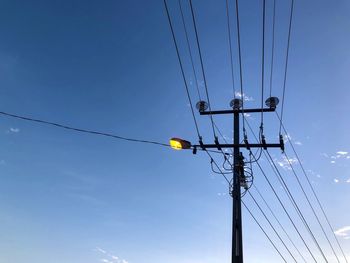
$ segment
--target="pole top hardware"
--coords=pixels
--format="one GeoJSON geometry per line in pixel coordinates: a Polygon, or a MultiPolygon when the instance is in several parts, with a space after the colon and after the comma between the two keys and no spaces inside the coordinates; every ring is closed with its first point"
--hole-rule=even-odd
{"type": "Polygon", "coordinates": [[[264,135],[261,135],[261,139],[263,148],[265,150],[267,150],[267,147],[265,137],[264,135]]]}
{"type": "Polygon", "coordinates": [[[266,99],[265,103],[267,107],[272,108],[276,108],[279,103],[279,99],[276,97],[268,97],[270,98],[266,99]]]}
{"type": "Polygon", "coordinates": [[[220,144],[218,140],[218,138],[219,137],[215,136],[215,141],[214,139],[215,145],[216,145],[218,150],[221,150],[221,148],[220,144]]]}
{"type": "Polygon", "coordinates": [[[196,103],[196,108],[197,108],[199,112],[203,112],[207,110],[209,106],[209,104],[205,101],[200,101],[196,103]]]}
{"type": "Polygon", "coordinates": [[[243,103],[242,99],[240,99],[234,98],[236,99],[232,99],[230,103],[230,108],[231,106],[234,110],[238,110],[242,107],[243,103]]]}
{"type": "Polygon", "coordinates": [[[279,137],[282,152],[284,152],[285,151],[284,140],[282,135],[280,133],[280,137],[279,135],[280,139],[279,137]]]}

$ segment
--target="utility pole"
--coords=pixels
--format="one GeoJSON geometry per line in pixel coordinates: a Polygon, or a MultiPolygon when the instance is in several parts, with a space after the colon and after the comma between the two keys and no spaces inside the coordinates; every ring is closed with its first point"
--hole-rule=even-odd
{"type": "Polygon", "coordinates": [[[274,112],[278,103],[278,98],[274,97],[266,99],[267,108],[251,109],[242,109],[243,104],[241,99],[233,99],[229,105],[234,109],[230,110],[207,111],[208,107],[207,103],[204,101],[197,102],[197,108],[201,115],[233,114],[233,144],[219,144],[217,137],[214,144],[204,144],[200,138],[200,145],[193,145],[194,149],[199,148],[204,150],[212,148],[216,148],[220,150],[223,148],[233,148],[233,184],[230,188],[232,189],[231,194],[233,201],[232,235],[232,250],[231,263],[243,263],[243,252],[242,229],[241,200],[241,187],[243,186],[245,178],[244,171],[244,158],[242,153],[240,152],[241,148],[245,148],[249,150],[252,148],[262,148],[266,150],[268,148],[280,148],[284,151],[284,144],[282,136],[279,140],[279,143],[271,144],[267,144],[264,137],[260,138],[260,143],[253,144],[249,143],[246,137],[244,139],[244,144],[240,144],[240,114],[250,113],[274,112]]]}

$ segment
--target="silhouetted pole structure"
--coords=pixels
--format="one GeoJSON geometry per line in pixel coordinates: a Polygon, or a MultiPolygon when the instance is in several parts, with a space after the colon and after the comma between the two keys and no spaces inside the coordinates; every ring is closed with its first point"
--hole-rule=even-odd
{"type": "MultiPolygon", "coordinates": [[[[233,205],[232,231],[232,263],[243,263],[243,253],[242,230],[241,202],[241,193],[240,180],[241,176],[245,176],[240,174],[243,169],[242,165],[242,160],[240,160],[240,147],[235,146],[237,147],[233,147],[234,151],[234,161],[233,166],[234,164],[233,175],[233,187],[232,191],[233,205]]],[[[240,121],[239,112],[234,112],[234,123],[233,132],[234,144],[237,145],[240,143],[240,129],[239,131],[240,121]]]]}
{"type": "Polygon", "coordinates": [[[206,102],[202,101],[197,104],[197,107],[201,115],[233,114],[233,144],[219,144],[217,137],[214,144],[204,144],[201,140],[199,145],[194,145],[194,147],[202,148],[203,150],[212,148],[216,148],[220,150],[223,148],[233,148],[233,182],[231,195],[233,200],[232,236],[232,248],[231,263],[243,263],[242,215],[241,210],[241,182],[245,182],[244,167],[244,158],[239,148],[246,148],[248,151],[251,148],[262,148],[266,150],[268,148],[280,148],[284,150],[283,138],[280,137],[279,143],[271,144],[267,144],[262,134],[260,139],[260,143],[250,144],[247,138],[244,138],[244,144],[240,144],[240,114],[249,113],[274,112],[278,103],[278,98],[272,97],[266,100],[266,104],[269,108],[251,109],[241,109],[243,102],[239,99],[233,99],[230,104],[233,109],[231,110],[207,111],[206,102]]]}

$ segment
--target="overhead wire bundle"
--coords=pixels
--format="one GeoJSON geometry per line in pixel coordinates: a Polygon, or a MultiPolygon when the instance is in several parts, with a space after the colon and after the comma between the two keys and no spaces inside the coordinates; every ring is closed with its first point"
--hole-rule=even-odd
{"type": "MultiPolygon", "coordinates": [[[[302,207],[295,196],[296,189],[292,190],[289,184],[269,150],[259,149],[254,153],[248,148],[249,160],[242,159],[244,169],[245,179],[241,184],[244,188],[242,204],[284,262],[322,262],[330,262],[328,250],[325,249],[324,242],[338,263],[348,260],[326,212],[307,174],[301,159],[293,145],[292,140],[288,140],[290,146],[310,190],[310,194],[298,174],[286,149],[282,153],[301,193],[307,204],[302,207]],[[272,195],[286,217],[288,225],[271,206],[265,195],[267,191],[272,195]],[[275,176],[281,190],[285,194],[283,199],[279,192],[264,168],[261,156],[269,164],[272,172],[275,176]],[[322,242],[310,219],[305,213],[306,207],[312,211],[311,215],[324,238],[322,242]],[[268,188],[263,190],[253,182],[258,174],[265,180],[268,188]],[[320,210],[322,217],[326,222],[329,230],[325,228],[318,210],[320,210]],[[263,217],[258,217],[252,207],[255,206],[263,217]],[[302,250],[298,245],[298,241],[304,245],[302,250]],[[317,208],[313,203],[313,199],[316,200],[317,208]],[[268,211],[264,211],[264,207],[268,207],[268,211]],[[306,256],[303,250],[307,250],[306,256]],[[292,215],[297,215],[296,219],[292,215]],[[312,243],[307,241],[311,239],[312,243]]],[[[242,99],[243,131],[244,141],[249,141],[246,126],[259,144],[264,140],[264,104],[266,64],[265,52],[266,24],[266,0],[262,0],[262,46],[261,69],[261,111],[259,132],[257,137],[245,114],[244,104],[245,96],[243,84],[243,79],[240,22],[240,9],[239,0],[234,0],[236,24],[236,34],[238,53],[239,88],[240,92],[236,92],[234,64],[233,59],[234,55],[232,40],[232,32],[229,0],[225,0],[227,25],[230,72],[232,83],[233,99],[238,96],[242,99]]],[[[78,128],[58,123],[10,113],[1,110],[0,115],[27,121],[48,125],[68,130],[133,142],[151,144],[168,147],[168,144],[155,141],[136,139],[98,131],[78,128]]],[[[216,151],[210,151],[203,148],[210,160],[210,165],[213,172],[222,175],[232,193],[233,181],[228,175],[233,175],[234,170],[233,151],[226,153],[220,148],[216,151]],[[222,164],[213,157],[211,153],[219,153],[222,164]]],[[[199,143],[203,142],[193,105],[190,90],[184,67],[167,0],[163,0],[177,56],[186,93],[199,143]]],[[[289,136],[283,122],[290,48],[294,6],[294,0],[290,1],[290,7],[286,53],[283,76],[281,110],[280,114],[276,113],[279,124],[279,136],[289,136]]],[[[204,90],[210,112],[212,111],[204,63],[203,54],[201,48],[194,6],[191,0],[187,0],[188,6],[191,16],[196,49],[199,59],[199,67],[204,84],[204,90]]],[[[184,14],[182,0],[178,0],[182,26],[185,36],[187,50],[191,64],[191,68],[199,101],[202,99],[196,67],[194,52],[190,42],[188,26],[184,14]]],[[[272,96],[273,86],[273,79],[275,54],[276,0],[273,0],[271,54],[269,84],[269,95],[272,96]]],[[[229,144],[211,114],[209,114],[214,140],[218,145],[218,134],[225,144],[229,144]]]]}
{"type": "MultiPolygon", "coordinates": [[[[249,198],[261,213],[271,229],[281,243],[288,254],[287,257],[282,251],[271,236],[272,234],[261,224],[248,203],[246,201],[242,201],[248,212],[261,229],[284,262],[289,262],[290,259],[295,262],[309,262],[309,259],[315,262],[320,262],[320,258],[325,262],[329,262],[329,256],[319,238],[310,224],[310,220],[305,215],[297,201],[282,173],[276,164],[269,151],[261,148],[255,153],[249,150],[249,161],[245,161],[245,173],[248,174],[250,185],[242,195],[248,194],[249,198]],[[254,174],[254,166],[256,166],[261,174],[268,184],[270,189],[276,198],[293,229],[309,254],[309,258],[305,256],[303,251],[299,248],[294,240],[295,236],[290,233],[291,229],[284,224],[268,204],[263,194],[253,182],[254,174]],[[267,175],[263,167],[260,163],[263,155],[271,166],[272,171],[284,192],[299,220],[295,220],[287,205],[276,190],[276,188],[267,175]],[[268,208],[270,213],[265,212],[263,208],[251,190],[252,185],[258,196],[268,208]],[[306,231],[313,242],[314,247],[309,242],[304,233],[306,231]],[[269,217],[269,213],[273,217],[273,221],[277,222],[277,228],[269,217]],[[299,227],[300,222],[304,228],[304,231],[299,227]],[[280,229],[284,233],[278,233],[280,229]]],[[[261,143],[264,138],[264,115],[262,110],[260,119],[259,136],[255,136],[254,130],[251,128],[244,112],[244,106],[245,94],[243,88],[243,80],[240,26],[239,1],[235,0],[235,10],[239,71],[240,94],[236,92],[232,44],[232,36],[231,21],[229,7],[229,0],[226,0],[226,11],[229,52],[230,72],[234,99],[238,94],[242,100],[243,128],[244,139],[248,140],[246,129],[246,123],[251,132],[255,137],[256,141],[261,143]]],[[[281,112],[278,116],[279,124],[279,136],[282,137],[282,127],[286,135],[287,133],[283,125],[283,120],[286,91],[288,65],[290,50],[291,35],[294,6],[294,0],[291,0],[288,28],[288,33],[282,90],[281,112]]],[[[283,155],[287,161],[292,171],[312,213],[316,220],[330,248],[338,263],[341,263],[340,258],[313,205],[305,189],[299,179],[286,151],[283,151],[283,155]]],[[[232,180],[228,179],[227,175],[233,173],[234,168],[231,160],[232,154],[228,157],[223,155],[223,164],[220,166],[211,155],[207,152],[210,159],[212,171],[222,175],[231,189],[233,184],[232,180]]],[[[266,1],[262,0],[262,47],[261,70],[261,109],[264,108],[265,80],[265,40],[266,10],[266,1]]],[[[209,111],[212,111],[203,62],[203,55],[201,50],[197,27],[192,0],[189,0],[190,9],[195,33],[196,44],[198,50],[206,97],[208,101],[209,111]]],[[[275,53],[276,0],[273,0],[272,17],[272,40],[269,83],[269,94],[272,98],[273,86],[273,80],[275,53]]],[[[348,262],[344,252],[337,238],[326,214],[307,176],[304,168],[302,167],[303,172],[331,231],[332,231],[337,244],[345,261],[348,262]]],[[[190,55],[193,73],[195,76],[196,85],[199,94],[198,80],[196,76],[194,62],[189,42],[188,34],[181,4],[181,0],[178,0],[185,32],[187,44],[190,55]]],[[[224,140],[227,144],[227,142],[222,133],[215,123],[211,114],[209,114],[215,140],[217,140],[216,130],[224,140]]],[[[164,1],[169,17],[169,11],[165,0],[164,1]]],[[[297,155],[292,143],[293,154],[297,155]]],[[[200,143],[203,139],[198,133],[200,143]]],[[[302,161],[297,156],[299,165],[302,161]]],[[[169,18],[170,25],[172,28],[171,22],[169,18]]],[[[176,42],[174,34],[174,42],[176,42]]]]}

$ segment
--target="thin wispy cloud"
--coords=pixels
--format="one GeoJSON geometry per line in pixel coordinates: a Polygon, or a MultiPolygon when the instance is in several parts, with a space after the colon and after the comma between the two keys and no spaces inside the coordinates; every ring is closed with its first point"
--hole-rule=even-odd
{"type": "Polygon", "coordinates": [[[326,158],[329,158],[329,155],[326,153],[321,153],[322,156],[326,158]]]}
{"type": "Polygon", "coordinates": [[[100,252],[101,253],[106,254],[108,253],[104,250],[98,247],[96,247],[96,250],[100,252]]]}
{"type": "Polygon", "coordinates": [[[346,151],[338,151],[337,154],[342,155],[346,155],[349,153],[346,151]]]}
{"type": "Polygon", "coordinates": [[[105,263],[128,263],[128,261],[124,259],[119,259],[121,258],[117,256],[110,253],[103,249],[99,247],[97,247],[94,249],[104,255],[99,261],[105,263]]]}
{"type": "Polygon", "coordinates": [[[346,226],[344,227],[343,227],[339,229],[334,232],[336,235],[344,238],[347,239],[350,237],[350,226],[346,226]]]}
{"type": "Polygon", "coordinates": [[[328,159],[330,159],[330,163],[333,164],[334,164],[341,160],[348,160],[350,159],[350,155],[348,151],[341,150],[339,151],[338,151],[334,154],[321,153],[322,156],[328,159]]]}
{"type": "Polygon", "coordinates": [[[19,133],[20,131],[20,129],[18,128],[11,127],[5,132],[8,133],[19,133]]]}
{"type": "Polygon", "coordinates": [[[275,159],[275,163],[276,161],[278,165],[282,168],[286,170],[291,170],[291,165],[293,165],[297,163],[298,163],[298,162],[297,158],[291,158],[287,159],[284,155],[283,158],[279,160],[277,159],[275,159]]]}
{"type": "Polygon", "coordinates": [[[235,96],[244,100],[245,101],[254,101],[254,98],[246,95],[247,94],[243,93],[243,96],[241,92],[235,92],[235,96]]]}

